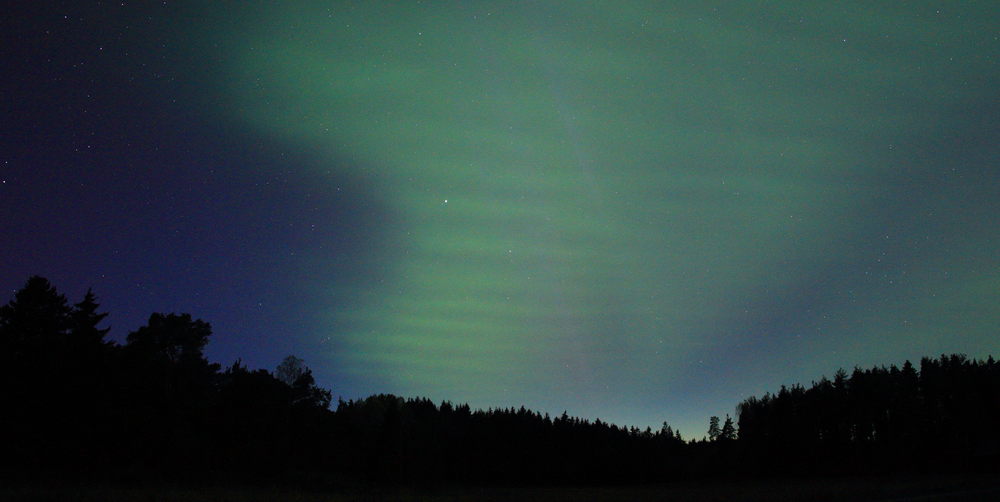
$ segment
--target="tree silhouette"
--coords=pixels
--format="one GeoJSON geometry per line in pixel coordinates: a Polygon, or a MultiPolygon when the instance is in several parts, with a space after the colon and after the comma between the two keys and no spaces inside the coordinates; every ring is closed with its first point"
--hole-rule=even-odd
{"type": "Polygon", "coordinates": [[[38,355],[42,351],[51,349],[64,342],[70,326],[69,319],[70,309],[65,296],[57,292],[47,279],[36,275],[28,279],[23,287],[15,292],[14,298],[7,304],[0,308],[0,351],[7,357],[38,355]]]}
{"type": "Polygon", "coordinates": [[[720,428],[720,420],[718,416],[711,416],[710,419],[708,434],[709,441],[716,441],[720,436],[722,432],[720,428]]]}
{"type": "Polygon", "coordinates": [[[88,289],[83,299],[78,303],[74,305],[70,317],[71,331],[70,335],[75,345],[83,347],[97,347],[105,344],[104,338],[109,332],[111,327],[98,329],[98,325],[110,314],[106,313],[98,313],[99,306],[96,296],[91,289],[88,289]]]}
{"type": "Polygon", "coordinates": [[[99,306],[92,291],[88,291],[82,301],[71,307],[64,296],[42,276],[31,276],[9,303],[0,308],[0,403],[0,428],[6,433],[4,455],[11,455],[11,465],[23,471],[37,470],[41,472],[60,466],[74,466],[81,472],[104,464],[106,449],[102,446],[110,431],[110,387],[107,381],[108,372],[114,372],[110,346],[102,340],[109,330],[98,327],[107,314],[98,313],[99,306]]]}
{"type": "Polygon", "coordinates": [[[146,325],[129,334],[126,339],[128,349],[142,356],[165,361],[169,363],[195,364],[206,361],[203,354],[203,349],[207,344],[211,335],[211,328],[209,324],[199,319],[193,321],[190,314],[165,314],[153,313],[150,317],[146,325]]]}
{"type": "Polygon", "coordinates": [[[727,413],[726,419],[722,428],[718,435],[718,439],[725,440],[737,440],[737,433],[733,421],[727,413]]]}
{"type": "Polygon", "coordinates": [[[57,384],[66,371],[60,358],[68,352],[63,347],[69,326],[67,317],[70,311],[65,296],[59,294],[49,281],[39,276],[33,276],[16,292],[12,300],[0,308],[0,429],[5,435],[0,454],[3,465],[23,471],[44,470],[57,455],[58,442],[64,438],[59,431],[66,413],[61,404],[68,393],[57,384]]]}
{"type": "Polygon", "coordinates": [[[128,335],[124,348],[104,340],[109,330],[101,326],[106,317],[91,290],[73,306],[45,279],[34,275],[0,311],[0,429],[4,434],[0,478],[50,480],[69,474],[105,482],[115,476],[133,480],[296,484],[316,479],[343,482],[410,484],[432,487],[447,483],[507,485],[529,484],[600,485],[753,475],[802,475],[996,471],[1000,461],[1000,431],[994,425],[1000,413],[1000,366],[991,358],[981,362],[959,354],[922,359],[919,364],[836,371],[832,380],[822,377],[808,388],[797,384],[738,403],[736,417],[710,417],[707,440],[686,442],[666,421],[658,431],[562,415],[555,418],[521,407],[472,410],[468,405],[383,395],[340,403],[330,411],[331,391],[319,388],[304,359],[289,355],[274,371],[250,370],[237,361],[223,373],[203,355],[211,334],[210,325],[187,314],[151,314],[148,323],[128,335]]]}
{"type": "Polygon", "coordinates": [[[665,420],[662,424],[660,431],[660,434],[667,438],[674,439],[674,431],[672,427],[665,420]]]}
{"type": "Polygon", "coordinates": [[[293,355],[288,355],[283,360],[276,368],[275,376],[281,381],[290,386],[294,385],[296,381],[308,371],[304,363],[304,360],[293,355]]]}
{"type": "Polygon", "coordinates": [[[327,409],[332,399],[332,393],[317,386],[311,370],[306,366],[304,360],[293,355],[287,355],[276,369],[276,378],[280,381],[291,387],[290,402],[293,406],[303,406],[311,408],[318,408],[327,409]]]}
{"type": "Polygon", "coordinates": [[[128,379],[119,383],[123,396],[130,404],[124,409],[126,434],[132,441],[126,445],[128,455],[140,460],[145,469],[173,473],[182,466],[190,468],[205,466],[210,460],[212,402],[220,364],[209,364],[203,353],[211,334],[211,325],[201,320],[193,320],[190,314],[166,314],[155,313],[150,315],[148,323],[128,335],[123,350],[123,367],[128,379]]]}
{"type": "Polygon", "coordinates": [[[992,426],[1000,406],[1000,372],[992,358],[985,361],[968,360],[963,354],[934,358],[922,358],[919,373],[908,360],[900,369],[894,365],[863,369],[857,366],[849,376],[843,369],[837,371],[832,382],[823,377],[808,389],[796,385],[790,388],[782,387],[776,397],[766,393],[762,399],[749,398],[738,405],[739,437],[749,466],[756,470],[767,469],[795,472],[863,473],[934,472],[982,469],[995,463],[1000,455],[1000,433],[992,426]]]}

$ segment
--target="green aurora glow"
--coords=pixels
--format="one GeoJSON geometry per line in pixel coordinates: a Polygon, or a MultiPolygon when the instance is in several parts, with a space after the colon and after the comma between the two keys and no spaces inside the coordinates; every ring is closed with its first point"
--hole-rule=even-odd
{"type": "Polygon", "coordinates": [[[356,180],[392,215],[376,239],[388,243],[373,274],[352,282],[333,279],[314,295],[326,306],[316,320],[324,353],[307,357],[351,378],[357,398],[376,391],[470,403],[473,407],[517,406],[643,426],[668,420],[688,437],[703,435],[709,415],[725,415],[741,398],[857,365],[885,364],[946,352],[996,356],[999,284],[996,171],[998,12],[990,2],[951,3],[939,11],[929,1],[874,5],[839,2],[710,2],[300,2],[243,10],[212,30],[220,93],[219,116],[326,158],[349,159],[321,190],[335,191],[337,178],[356,180]]]}

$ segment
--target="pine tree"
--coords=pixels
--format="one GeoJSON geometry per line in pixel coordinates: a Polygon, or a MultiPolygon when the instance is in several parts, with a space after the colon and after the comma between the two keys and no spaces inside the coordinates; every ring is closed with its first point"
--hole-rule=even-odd
{"type": "Polygon", "coordinates": [[[710,423],[708,431],[708,437],[710,441],[716,441],[720,437],[721,433],[720,426],[719,427],[720,419],[716,416],[712,416],[710,419],[710,423]]]}

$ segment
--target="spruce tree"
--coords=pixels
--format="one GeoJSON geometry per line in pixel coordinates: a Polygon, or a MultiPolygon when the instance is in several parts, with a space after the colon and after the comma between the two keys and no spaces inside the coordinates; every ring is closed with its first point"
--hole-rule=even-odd
{"type": "Polygon", "coordinates": [[[70,308],[64,295],[58,293],[47,279],[37,275],[28,279],[23,287],[15,293],[14,299],[0,309],[0,350],[4,357],[18,357],[51,349],[65,341],[69,323],[70,308]]]}
{"type": "Polygon", "coordinates": [[[723,440],[735,440],[737,436],[736,430],[733,421],[727,413],[726,419],[720,433],[719,438],[723,440]]]}
{"type": "Polygon", "coordinates": [[[82,301],[74,305],[70,317],[70,328],[73,344],[83,347],[93,347],[105,344],[104,338],[111,328],[100,328],[96,327],[110,314],[106,313],[98,313],[99,306],[93,291],[89,288],[82,301]]]}

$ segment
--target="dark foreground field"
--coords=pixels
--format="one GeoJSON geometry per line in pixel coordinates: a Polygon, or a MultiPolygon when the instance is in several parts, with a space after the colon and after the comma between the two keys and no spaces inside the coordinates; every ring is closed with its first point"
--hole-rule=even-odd
{"type": "Polygon", "coordinates": [[[311,492],[276,489],[224,488],[155,488],[71,487],[3,487],[0,491],[0,500],[15,502],[307,502],[374,501],[529,501],[546,502],[577,501],[614,502],[618,501],[733,502],[774,501],[844,501],[851,502],[874,501],[938,501],[959,502],[1000,500],[1000,480],[995,476],[926,476],[921,478],[895,477],[774,481],[748,481],[603,488],[503,488],[449,487],[432,491],[403,488],[359,488],[334,492],[311,492]]]}

